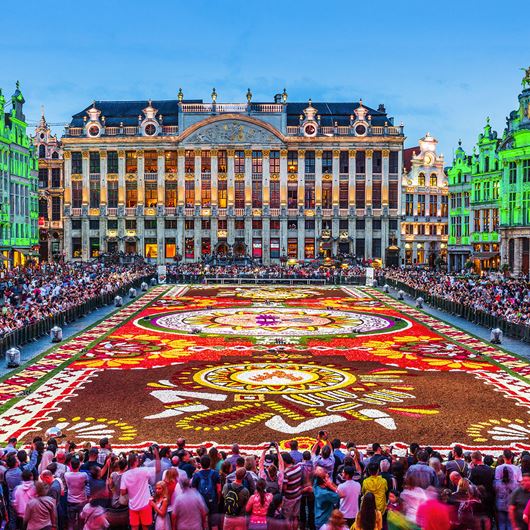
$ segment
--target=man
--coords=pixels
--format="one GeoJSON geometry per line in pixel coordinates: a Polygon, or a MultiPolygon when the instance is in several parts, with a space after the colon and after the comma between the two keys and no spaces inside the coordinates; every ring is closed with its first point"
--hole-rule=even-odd
{"type": "Polygon", "coordinates": [[[16,446],[17,442],[17,438],[16,437],[13,437],[9,438],[7,446],[4,449],[4,455],[6,455],[13,452],[17,452],[16,446]]]}
{"type": "Polygon", "coordinates": [[[86,488],[88,484],[88,474],[80,471],[80,461],[77,459],[72,459],[70,463],[72,471],[68,471],[64,474],[64,478],[67,489],[67,510],[68,530],[79,530],[81,527],[80,514],[84,505],[87,501],[86,488]]]}
{"type": "Polygon", "coordinates": [[[231,454],[227,459],[228,462],[230,462],[232,468],[232,472],[234,472],[236,468],[236,463],[238,458],[240,458],[240,452],[239,445],[234,443],[232,446],[231,450],[231,454]]]}
{"type": "Polygon", "coordinates": [[[283,499],[282,510],[292,529],[298,529],[298,522],[300,514],[300,509],[303,485],[304,481],[303,469],[300,463],[296,464],[290,454],[286,453],[282,453],[280,457],[283,459],[284,464],[283,499]]]}
{"type": "Polygon", "coordinates": [[[217,471],[210,469],[211,463],[210,457],[206,455],[202,456],[200,461],[202,469],[194,474],[191,485],[200,493],[207,507],[209,516],[209,527],[212,527],[218,511],[219,496],[221,489],[220,477],[217,471]]]}
{"type": "Polygon", "coordinates": [[[375,463],[379,466],[380,462],[384,459],[388,459],[388,456],[384,455],[383,452],[381,445],[378,443],[373,443],[372,446],[372,452],[371,450],[372,455],[369,461],[369,463],[375,463]]]}
{"type": "Polygon", "coordinates": [[[504,463],[496,467],[495,472],[495,479],[502,480],[504,468],[508,467],[512,476],[514,481],[519,483],[522,479],[522,475],[521,468],[513,464],[514,455],[511,450],[505,449],[503,452],[504,463]]]}
{"type": "Polygon", "coordinates": [[[417,453],[420,449],[420,445],[414,442],[410,444],[407,459],[407,466],[409,467],[418,462],[416,457],[417,453]]]}
{"type": "Polygon", "coordinates": [[[363,482],[362,487],[362,493],[363,495],[370,491],[374,495],[377,509],[383,514],[386,512],[388,486],[387,482],[383,477],[379,476],[379,466],[375,462],[369,464],[367,468],[369,475],[363,482]]]}
{"type": "Polygon", "coordinates": [[[410,481],[413,487],[419,487],[426,490],[429,486],[438,487],[438,480],[435,470],[428,465],[429,456],[426,450],[421,450],[417,452],[417,464],[413,464],[407,471],[405,481],[410,481]]]}
{"type": "Polygon", "coordinates": [[[317,530],[327,523],[334,508],[339,503],[340,497],[337,492],[337,488],[325,470],[318,466],[315,471],[314,485],[315,507],[315,527],[317,530]]]}
{"type": "Polygon", "coordinates": [[[112,455],[112,451],[110,443],[108,437],[102,437],[99,442],[100,448],[98,453],[97,462],[102,468],[106,462],[107,456],[112,455]]]}
{"type": "Polygon", "coordinates": [[[244,468],[238,468],[235,476],[235,480],[232,484],[227,482],[223,488],[222,493],[224,500],[225,519],[223,530],[246,530],[246,521],[245,512],[246,504],[250,496],[248,489],[243,486],[243,481],[246,471],[244,468]]]}
{"type": "Polygon", "coordinates": [[[530,501],[530,473],[525,473],[522,477],[521,486],[513,492],[510,498],[508,515],[512,526],[512,530],[525,530],[529,527],[527,522],[524,521],[523,515],[526,507],[530,501]]]}
{"type": "Polygon", "coordinates": [[[356,474],[356,470],[351,466],[346,466],[343,471],[343,476],[344,482],[338,486],[337,491],[340,497],[340,510],[346,520],[346,524],[349,529],[352,526],[359,511],[359,498],[361,494],[361,487],[359,483],[353,480],[353,478],[356,474]]]}
{"type": "Polygon", "coordinates": [[[35,485],[32,472],[28,470],[24,470],[21,476],[22,482],[15,488],[13,502],[17,518],[17,527],[22,527],[22,523],[27,505],[30,500],[36,496],[35,485]]]}
{"type": "Polygon", "coordinates": [[[463,476],[457,471],[454,471],[449,474],[449,482],[448,484],[449,488],[452,492],[456,492],[458,488],[458,485],[463,476]]]}
{"type": "Polygon", "coordinates": [[[446,469],[446,475],[449,476],[451,472],[456,471],[463,477],[467,477],[469,470],[466,462],[463,458],[463,450],[461,446],[455,445],[451,453],[454,458],[452,460],[448,460],[445,465],[446,469]]]}
{"type": "Polygon", "coordinates": [[[335,467],[335,459],[331,451],[331,445],[325,445],[323,446],[319,455],[316,454],[319,441],[314,446],[312,451],[313,457],[313,461],[314,465],[323,468],[327,473],[330,478],[333,476],[333,472],[335,467]]]}
{"type": "Polygon", "coordinates": [[[154,485],[157,479],[160,475],[160,459],[158,448],[154,446],[155,464],[155,468],[145,467],[139,467],[139,459],[137,454],[131,453],[128,458],[128,469],[122,476],[120,486],[120,495],[128,494],[129,500],[129,519],[132,530],[148,529],[152,523],[152,509],[150,505],[151,495],[149,488],[149,484],[154,485]]]}
{"type": "Polygon", "coordinates": [[[188,478],[191,479],[195,470],[195,466],[191,462],[191,455],[189,451],[185,450],[181,450],[178,452],[179,462],[178,467],[185,472],[188,478]]]}
{"type": "Polygon", "coordinates": [[[490,518],[494,516],[495,497],[494,484],[494,470],[489,466],[483,464],[483,458],[480,451],[475,451],[471,454],[472,466],[469,477],[470,480],[476,487],[483,486],[486,494],[484,501],[484,505],[488,511],[490,518]]]}
{"type": "Polygon", "coordinates": [[[172,523],[175,530],[192,530],[190,529],[205,530],[209,527],[207,517],[208,512],[202,496],[198,492],[191,488],[189,479],[186,478],[181,481],[181,486],[182,490],[180,494],[174,496],[174,500],[171,512],[172,523]]]}
{"type": "Polygon", "coordinates": [[[98,461],[99,452],[96,447],[92,447],[89,451],[88,456],[88,461],[82,464],[80,468],[80,471],[90,474],[92,468],[97,467],[102,468],[98,461]]]}
{"type": "Polygon", "coordinates": [[[289,444],[290,449],[289,453],[293,460],[296,464],[302,462],[303,457],[303,453],[298,450],[298,441],[296,440],[292,440],[289,444]]]}
{"type": "Polygon", "coordinates": [[[254,493],[256,488],[254,479],[251,473],[246,470],[245,465],[245,461],[243,457],[238,457],[235,464],[237,469],[226,477],[226,482],[230,484],[234,482],[236,478],[236,474],[239,469],[244,469],[245,471],[243,477],[242,482],[245,487],[249,492],[250,496],[254,493]]]}

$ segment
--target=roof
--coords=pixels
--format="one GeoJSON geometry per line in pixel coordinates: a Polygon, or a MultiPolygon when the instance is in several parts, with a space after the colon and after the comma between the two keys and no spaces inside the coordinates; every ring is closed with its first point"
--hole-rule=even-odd
{"type": "Polygon", "coordinates": [[[411,170],[412,164],[412,158],[414,154],[415,153],[419,153],[420,151],[420,146],[416,146],[414,147],[407,148],[403,150],[403,164],[407,173],[411,170]]]}

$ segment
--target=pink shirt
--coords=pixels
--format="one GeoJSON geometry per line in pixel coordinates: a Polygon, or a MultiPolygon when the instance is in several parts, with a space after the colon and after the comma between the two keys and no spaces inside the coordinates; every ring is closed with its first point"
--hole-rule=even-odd
{"type": "Polygon", "coordinates": [[[268,508],[274,496],[270,493],[265,493],[264,503],[265,504],[261,505],[259,493],[255,492],[249,499],[246,506],[246,510],[250,515],[250,522],[255,524],[259,524],[266,523],[266,517],[268,508]]]}

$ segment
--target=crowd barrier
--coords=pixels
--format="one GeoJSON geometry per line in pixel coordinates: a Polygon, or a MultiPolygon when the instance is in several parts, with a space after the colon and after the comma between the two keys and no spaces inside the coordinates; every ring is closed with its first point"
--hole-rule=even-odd
{"type": "Polygon", "coordinates": [[[415,299],[419,297],[423,298],[425,303],[435,308],[465,319],[475,324],[480,325],[489,329],[496,328],[500,328],[505,335],[526,342],[530,342],[530,326],[510,322],[491,314],[454,301],[448,300],[441,297],[431,295],[425,291],[411,287],[404,283],[393,279],[387,278],[385,282],[398,290],[402,290],[415,299]]]}
{"type": "Polygon", "coordinates": [[[49,317],[40,320],[13,331],[0,337],[0,353],[3,355],[10,347],[18,347],[49,334],[51,329],[55,326],[62,327],[83,317],[95,310],[114,303],[114,299],[117,295],[125,297],[131,287],[139,289],[142,282],[148,282],[154,276],[151,274],[139,278],[125,284],[117,290],[107,293],[98,296],[87,300],[81,304],[49,317]]]}

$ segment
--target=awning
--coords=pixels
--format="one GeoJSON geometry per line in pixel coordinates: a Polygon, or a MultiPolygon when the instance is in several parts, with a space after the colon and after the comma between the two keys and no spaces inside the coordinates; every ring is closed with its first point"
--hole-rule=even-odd
{"type": "Polygon", "coordinates": [[[471,255],[472,260],[473,259],[481,259],[479,260],[486,259],[490,259],[495,257],[499,257],[501,255],[497,252],[478,252],[471,255]]]}

